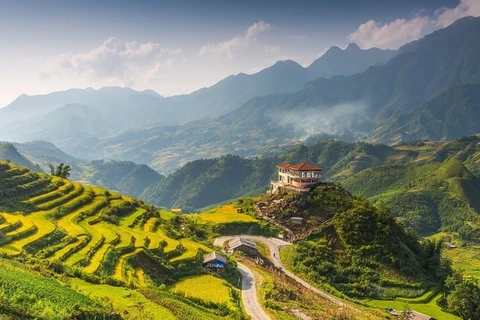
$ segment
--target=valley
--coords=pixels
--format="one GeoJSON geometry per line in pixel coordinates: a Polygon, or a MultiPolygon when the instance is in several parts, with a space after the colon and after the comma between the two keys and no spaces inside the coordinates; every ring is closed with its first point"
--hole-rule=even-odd
{"type": "Polygon", "coordinates": [[[0,320],[123,320],[364,320],[480,320],[480,7],[476,0],[325,2],[298,1],[256,2],[173,2],[57,3],[47,0],[41,3],[7,1],[0,5],[0,22],[5,32],[0,62],[0,320]]]}

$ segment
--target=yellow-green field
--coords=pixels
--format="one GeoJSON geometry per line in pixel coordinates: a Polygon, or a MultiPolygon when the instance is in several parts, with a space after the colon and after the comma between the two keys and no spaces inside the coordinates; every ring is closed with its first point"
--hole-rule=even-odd
{"type": "Polygon", "coordinates": [[[460,247],[453,249],[445,250],[444,254],[452,260],[454,269],[462,270],[466,278],[467,277],[472,277],[480,280],[480,245],[475,245],[471,245],[466,247],[460,247]]]}
{"type": "Polygon", "coordinates": [[[37,175],[24,170],[18,170],[11,174],[19,176],[25,175],[25,184],[18,187],[26,189],[28,184],[43,179],[51,182],[49,189],[39,189],[34,195],[23,201],[25,205],[35,209],[27,214],[15,213],[1,213],[3,218],[0,222],[0,230],[6,230],[5,235],[10,241],[0,247],[0,253],[5,253],[9,255],[18,255],[28,246],[39,240],[57,237],[48,243],[40,244],[40,249],[34,249],[38,251],[47,246],[57,246],[58,249],[51,253],[48,258],[52,260],[60,260],[71,266],[83,266],[83,271],[90,273],[96,273],[102,265],[111,250],[116,249],[120,253],[126,248],[132,248],[117,256],[113,255],[115,261],[109,261],[110,275],[119,280],[129,280],[133,277],[138,280],[137,283],[144,284],[146,276],[140,268],[132,269],[128,275],[125,271],[124,264],[127,258],[139,253],[144,249],[152,249],[159,248],[161,242],[165,241],[167,245],[164,249],[166,253],[173,251],[180,243],[186,248],[185,252],[170,256],[170,262],[178,262],[195,257],[199,249],[210,251],[208,247],[187,239],[174,239],[167,237],[160,227],[152,233],[152,226],[156,220],[163,221],[173,218],[176,214],[167,210],[159,210],[159,218],[149,218],[143,226],[139,224],[147,210],[130,197],[121,195],[114,192],[107,193],[105,189],[88,186],[55,177],[50,178],[43,174],[37,175]],[[117,206],[123,206],[125,202],[136,203],[132,211],[123,213],[117,224],[98,220],[105,210],[117,206]],[[58,238],[57,234],[69,241],[62,244],[62,239],[58,238]]]}
{"type": "Polygon", "coordinates": [[[231,290],[233,290],[224,280],[211,275],[201,275],[199,276],[187,277],[176,283],[170,290],[174,293],[184,293],[186,297],[191,297],[200,299],[207,302],[222,303],[226,303],[230,308],[234,309],[235,307],[231,298],[231,290]]]}
{"type": "Polygon", "coordinates": [[[237,209],[233,205],[229,204],[213,210],[199,214],[197,216],[200,222],[206,223],[209,222],[220,223],[243,222],[254,222],[259,221],[251,216],[246,214],[241,213],[237,213],[237,209]]]}

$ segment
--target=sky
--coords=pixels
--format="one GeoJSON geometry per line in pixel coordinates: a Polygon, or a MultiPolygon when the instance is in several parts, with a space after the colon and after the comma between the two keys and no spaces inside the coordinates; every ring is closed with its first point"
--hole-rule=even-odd
{"type": "Polygon", "coordinates": [[[212,0],[130,1],[116,0],[106,1],[0,0],[0,107],[6,106],[21,94],[41,94],[75,88],[114,86],[128,86],[137,90],[152,89],[165,96],[190,93],[203,87],[210,86],[231,74],[254,73],[281,60],[291,59],[306,67],[332,46],[346,47],[351,41],[363,48],[378,47],[382,49],[393,49],[443,27],[464,16],[480,16],[480,0],[384,0],[288,1],[212,0]]]}

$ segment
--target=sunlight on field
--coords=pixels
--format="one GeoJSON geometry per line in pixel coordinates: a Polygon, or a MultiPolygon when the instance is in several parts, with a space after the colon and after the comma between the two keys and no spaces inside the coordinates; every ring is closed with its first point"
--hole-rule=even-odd
{"type": "Polygon", "coordinates": [[[199,214],[198,215],[199,220],[202,222],[228,223],[231,222],[254,222],[259,221],[254,218],[246,214],[238,213],[236,208],[232,205],[226,205],[216,209],[210,211],[199,214]]]}
{"type": "Polygon", "coordinates": [[[177,319],[172,313],[171,311],[155,303],[148,299],[139,292],[120,287],[116,287],[105,285],[91,284],[79,279],[72,279],[71,284],[72,288],[80,292],[96,299],[106,300],[112,303],[114,307],[128,315],[127,319],[152,319],[173,320],[177,319]]]}
{"type": "Polygon", "coordinates": [[[207,302],[222,303],[226,303],[230,308],[235,309],[230,297],[232,290],[224,280],[211,275],[201,275],[199,276],[187,277],[176,283],[170,290],[175,293],[183,292],[186,297],[191,297],[200,299],[207,302]]]}

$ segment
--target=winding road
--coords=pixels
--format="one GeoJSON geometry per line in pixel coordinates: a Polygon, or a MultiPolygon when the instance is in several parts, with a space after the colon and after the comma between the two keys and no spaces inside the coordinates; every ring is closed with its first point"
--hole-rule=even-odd
{"type": "Polygon", "coordinates": [[[256,291],[255,280],[254,275],[250,269],[241,263],[237,263],[237,267],[240,272],[242,276],[242,299],[245,309],[247,313],[252,319],[257,320],[270,320],[270,318],[263,309],[260,304],[257,297],[256,291]]]}
{"type": "MultiPolygon", "coordinates": [[[[216,238],[214,242],[214,246],[222,247],[225,242],[235,237],[241,237],[250,240],[260,242],[268,246],[270,253],[270,259],[274,265],[295,281],[323,298],[342,307],[347,307],[357,311],[358,310],[334,297],[312,286],[285,268],[280,259],[280,248],[292,244],[276,238],[269,238],[258,236],[238,235],[240,236],[224,236],[216,238]]],[[[270,319],[261,306],[256,295],[255,282],[253,275],[250,269],[238,262],[238,268],[242,275],[242,298],[247,314],[251,316],[253,320],[259,320],[270,319]]]]}

